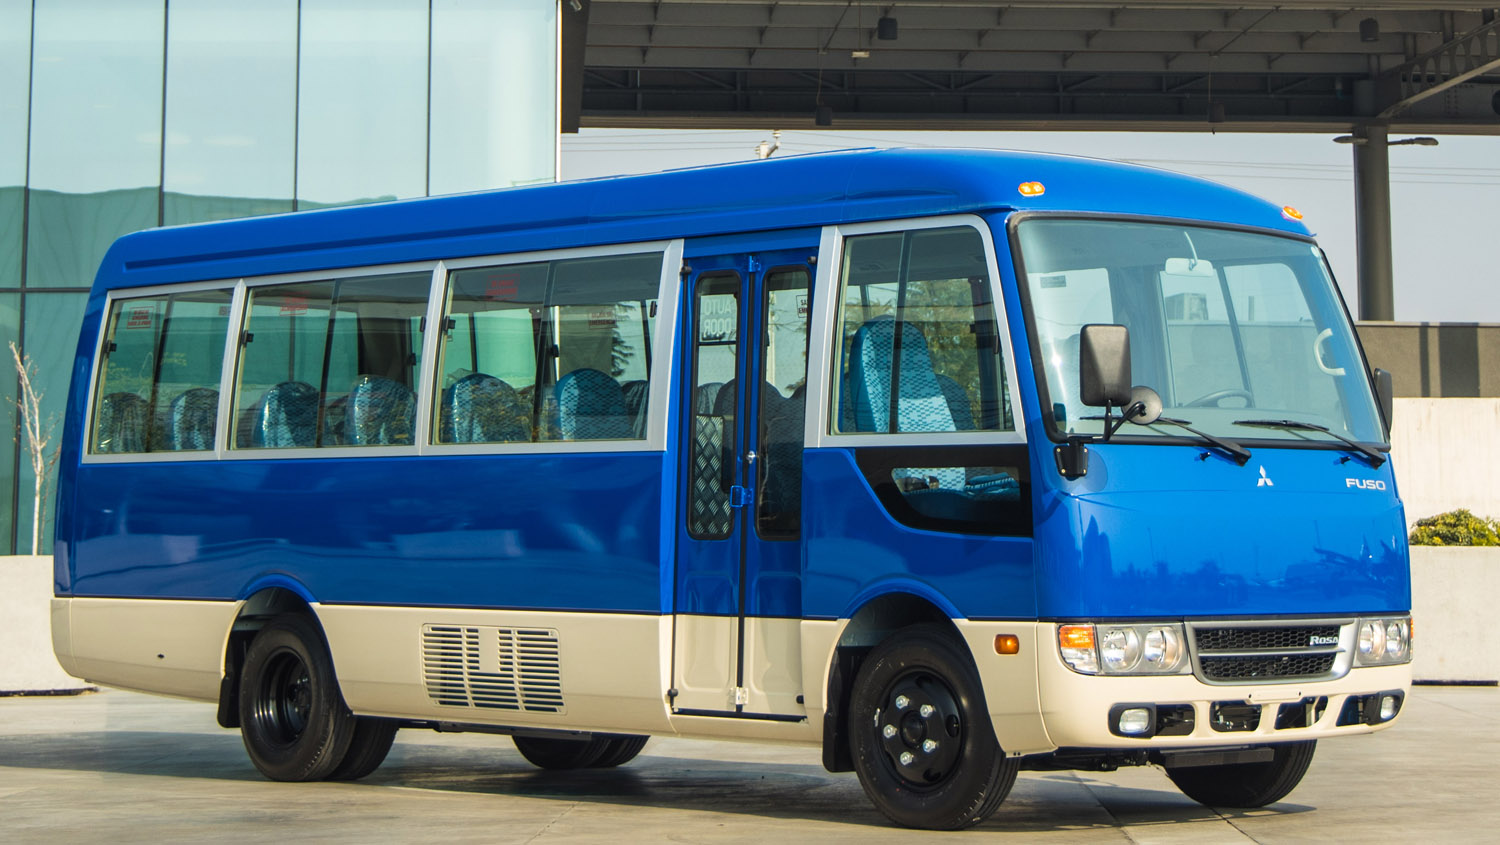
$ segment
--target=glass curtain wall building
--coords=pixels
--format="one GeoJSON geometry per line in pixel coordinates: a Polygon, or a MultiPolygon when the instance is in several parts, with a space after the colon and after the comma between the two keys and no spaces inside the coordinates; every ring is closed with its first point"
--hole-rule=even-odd
{"type": "MultiPolygon", "coordinates": [[[[107,248],[116,237],[139,229],[340,205],[513,186],[555,179],[557,167],[559,17],[557,0],[113,0],[0,0],[0,353],[0,397],[16,397],[17,381],[7,344],[14,341],[35,366],[43,419],[57,419],[48,456],[54,455],[86,291],[107,248]]],[[[0,541],[21,554],[31,549],[34,477],[24,436],[0,450],[0,541]]],[[[50,551],[52,488],[44,493],[42,551],[50,551]]],[[[12,432],[20,430],[14,402],[5,403],[0,419],[12,432]]]]}

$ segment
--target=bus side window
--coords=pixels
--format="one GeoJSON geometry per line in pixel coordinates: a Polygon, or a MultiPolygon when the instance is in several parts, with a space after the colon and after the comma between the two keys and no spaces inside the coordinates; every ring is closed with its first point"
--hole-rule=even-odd
{"type": "Polygon", "coordinates": [[[972,227],[953,227],[850,237],[845,243],[841,300],[839,373],[834,428],[837,433],[931,433],[1010,430],[1014,428],[982,240],[972,227]]]}
{"type": "Polygon", "coordinates": [[[203,451],[213,449],[217,418],[219,381],[231,294],[228,290],[207,290],[156,297],[115,301],[111,309],[100,378],[95,401],[90,449],[95,455],[171,451],[203,451]]]}
{"type": "Polygon", "coordinates": [[[434,442],[444,444],[643,439],[662,256],[659,252],[459,269],[450,275],[439,366],[442,386],[435,409],[434,442]]]}
{"type": "Polygon", "coordinates": [[[412,444],[421,347],[421,318],[426,306],[430,277],[426,272],[251,287],[236,392],[236,448],[249,449],[412,444]]]}

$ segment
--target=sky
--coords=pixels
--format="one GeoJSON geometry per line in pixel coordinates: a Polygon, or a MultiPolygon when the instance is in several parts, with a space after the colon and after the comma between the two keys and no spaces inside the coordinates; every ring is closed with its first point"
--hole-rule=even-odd
{"type": "MultiPolygon", "coordinates": [[[[1352,315],[1359,313],[1352,147],[1332,142],[1334,135],[1217,133],[1015,132],[892,132],[827,130],[782,132],[777,156],[864,147],[971,147],[1052,152],[1127,161],[1203,177],[1299,210],[1326,252],[1352,315]]],[[[1500,136],[1439,136],[1439,147],[1397,146],[1390,149],[1395,320],[1410,322],[1500,322],[1500,136]]],[[[771,140],[771,130],[655,130],[587,129],[561,138],[561,178],[588,178],[754,159],[756,144],[771,140]]],[[[1392,132],[1391,141],[1408,136],[1392,132]]]]}

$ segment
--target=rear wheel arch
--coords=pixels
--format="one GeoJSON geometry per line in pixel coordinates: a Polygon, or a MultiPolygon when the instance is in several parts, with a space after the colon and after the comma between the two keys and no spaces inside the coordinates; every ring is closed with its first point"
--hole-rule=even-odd
{"type": "Polygon", "coordinates": [[[322,634],[322,627],[308,599],[287,587],[276,586],[260,589],[242,602],[232,623],[226,642],[221,669],[221,681],[218,699],[217,720],[222,728],[241,728],[238,710],[239,683],[245,655],[256,634],[274,618],[284,615],[305,615],[322,634]]]}

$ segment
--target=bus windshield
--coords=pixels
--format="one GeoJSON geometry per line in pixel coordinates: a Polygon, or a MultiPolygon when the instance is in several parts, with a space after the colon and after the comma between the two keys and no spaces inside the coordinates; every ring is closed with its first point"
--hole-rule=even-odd
{"type": "MultiPolygon", "coordinates": [[[[1102,409],[1084,406],[1078,393],[1080,328],[1089,324],[1124,324],[1129,330],[1133,382],[1155,389],[1162,398],[1164,416],[1184,420],[1201,431],[1231,439],[1325,440],[1328,435],[1291,426],[1244,425],[1273,419],[1312,424],[1361,442],[1382,443],[1383,431],[1355,339],[1319,249],[1305,240],[1227,229],[1103,219],[1029,218],[1018,223],[1016,232],[1044,400],[1055,433],[1100,433],[1102,409]]],[[[1121,435],[1169,437],[1183,433],[1176,426],[1126,426],[1121,435]]]]}

